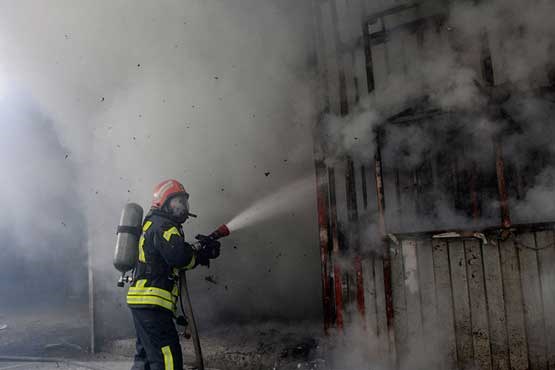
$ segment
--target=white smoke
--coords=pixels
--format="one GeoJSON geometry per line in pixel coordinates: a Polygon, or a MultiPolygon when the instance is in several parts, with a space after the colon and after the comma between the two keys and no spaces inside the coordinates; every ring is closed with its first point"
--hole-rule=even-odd
{"type": "MultiPolygon", "coordinates": [[[[399,35],[393,32],[387,34],[387,42],[379,47],[393,65],[403,63],[392,58],[410,54],[403,67],[396,70],[390,65],[379,69],[375,94],[360,101],[346,117],[328,116],[323,128],[331,164],[344,163],[346,154],[358,159],[369,168],[373,162],[373,148],[359,147],[355,143],[344,140],[353,131],[371,133],[389,117],[409,109],[441,109],[444,115],[431,119],[427,117],[416,123],[385,126],[382,156],[385,173],[387,231],[392,232],[430,231],[445,228],[470,228],[500,224],[495,177],[495,156],[493,150],[493,139],[503,131],[507,182],[513,199],[511,209],[514,222],[547,221],[555,220],[555,211],[551,205],[553,197],[553,137],[552,132],[553,102],[553,70],[555,27],[551,20],[555,15],[555,2],[542,0],[527,2],[493,0],[486,2],[451,2],[448,17],[443,26],[443,37],[431,42],[424,40],[424,48],[412,54],[405,41],[394,40],[399,35]],[[480,179],[478,191],[489,190],[491,194],[482,194],[482,224],[476,225],[468,214],[457,210],[446,186],[440,184],[434,189],[428,178],[420,179],[422,200],[427,204],[435,203],[435,214],[427,215],[396,202],[394,170],[399,168],[407,174],[422,166],[432,149],[448,162],[450,153],[461,153],[458,172],[448,167],[438,174],[439,181],[447,183],[475,165],[480,173],[490,175],[480,179]],[[483,80],[479,62],[482,57],[482,41],[485,34],[489,36],[484,42],[492,50],[495,87],[489,87],[483,80]],[[514,168],[515,163],[526,176],[529,188],[517,200],[514,168]],[[550,85],[550,89],[539,99],[532,90],[550,85]],[[521,131],[510,126],[516,123],[523,125],[521,131]],[[358,122],[356,116],[362,117],[362,126],[358,122]]],[[[363,324],[355,320],[335,342],[336,348],[330,352],[338,367],[352,369],[389,368],[374,357],[379,351],[374,332],[361,330],[363,324]]],[[[407,361],[400,368],[446,369],[443,358],[447,353],[441,340],[432,336],[424,338],[404,337],[400,340],[416,341],[397,353],[407,361]]],[[[378,235],[376,210],[371,207],[362,215],[361,230],[363,251],[381,252],[371,249],[378,235]]],[[[366,2],[377,11],[399,6],[399,2],[388,1],[380,3],[366,2]]],[[[340,15],[339,23],[344,25],[359,22],[358,14],[350,18],[340,15]]],[[[400,197],[410,198],[417,187],[400,188],[400,197]]],[[[353,6],[342,1],[337,8],[353,6]]],[[[423,2],[423,5],[439,5],[439,2],[423,2]]],[[[404,178],[404,185],[417,180],[404,178]]],[[[364,138],[371,147],[374,138],[364,138]]],[[[346,207],[344,198],[337,207],[346,207]]],[[[409,278],[409,290],[415,290],[409,278]]]]}
{"type": "MultiPolygon", "coordinates": [[[[148,209],[153,186],[165,178],[175,178],[183,182],[190,194],[191,211],[200,216],[186,225],[187,238],[210,231],[267,193],[313,172],[311,128],[315,115],[312,88],[313,72],[309,63],[311,28],[308,3],[266,1],[168,1],[153,3],[149,1],[75,2],[63,0],[47,3],[24,1],[0,4],[5,20],[0,27],[0,47],[5,58],[1,65],[18,85],[29,92],[52,122],[59,140],[70,154],[68,160],[78,171],[68,179],[53,172],[46,175],[45,184],[70,186],[78,192],[80,200],[77,207],[86,218],[87,245],[93,251],[97,296],[103,302],[96,307],[122,317],[124,324],[129,316],[123,303],[124,291],[115,289],[117,274],[111,263],[117,223],[122,206],[131,200],[148,209]]],[[[277,218],[272,227],[261,225],[226,241],[221,258],[207,271],[200,268],[192,273],[192,292],[203,322],[230,316],[240,318],[273,315],[277,317],[302,316],[303,312],[319,313],[319,258],[315,215],[310,204],[292,210],[285,218],[277,218]],[[298,297],[302,305],[278,309],[284,298],[298,297]],[[208,274],[216,274],[222,284],[216,289],[202,279],[208,274]],[[259,248],[260,243],[273,244],[275,248],[259,248]]],[[[79,261],[79,268],[84,268],[87,261],[79,261]]],[[[99,321],[107,320],[101,313],[99,321]]]]}

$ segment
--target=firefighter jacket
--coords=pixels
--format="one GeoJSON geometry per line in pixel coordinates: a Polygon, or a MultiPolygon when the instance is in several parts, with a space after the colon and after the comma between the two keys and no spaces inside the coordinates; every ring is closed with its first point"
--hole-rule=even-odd
{"type": "Polygon", "coordinates": [[[132,308],[162,308],[175,312],[179,291],[178,283],[180,269],[189,269],[196,266],[196,253],[191,244],[185,243],[181,224],[171,219],[172,218],[159,210],[151,210],[144,220],[141,236],[139,240],[139,257],[134,273],[133,282],[129,289],[127,296],[127,304],[132,308]]]}

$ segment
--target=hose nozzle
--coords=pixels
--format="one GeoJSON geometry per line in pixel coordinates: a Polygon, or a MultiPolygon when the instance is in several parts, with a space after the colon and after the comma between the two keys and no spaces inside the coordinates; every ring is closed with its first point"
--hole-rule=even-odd
{"type": "Polygon", "coordinates": [[[208,236],[214,240],[216,240],[226,236],[230,235],[230,231],[226,224],[223,224],[217,228],[214,232],[208,236]]]}

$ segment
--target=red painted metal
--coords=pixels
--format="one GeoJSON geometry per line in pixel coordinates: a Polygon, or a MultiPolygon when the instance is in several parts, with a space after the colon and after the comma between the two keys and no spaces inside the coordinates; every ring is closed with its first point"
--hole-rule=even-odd
{"type": "MultiPolygon", "coordinates": [[[[344,324],[343,313],[343,301],[342,278],[342,273],[338,263],[335,263],[333,267],[334,275],[334,282],[335,304],[335,325],[338,330],[342,332],[344,324]]],[[[339,254],[334,250],[334,258],[339,258],[339,254]]]]}
{"type": "Polygon", "coordinates": [[[365,307],[364,290],[364,286],[362,266],[361,256],[356,254],[354,263],[355,265],[356,278],[357,294],[356,296],[357,300],[357,308],[363,323],[364,329],[366,330],[365,312],[366,311],[365,307]]]}
{"type": "Polygon", "coordinates": [[[344,323],[343,314],[343,300],[342,277],[342,272],[338,261],[341,257],[341,253],[339,247],[339,241],[337,219],[337,210],[335,184],[335,172],[333,168],[329,168],[328,171],[329,180],[330,208],[330,219],[332,240],[333,262],[333,275],[334,285],[335,307],[335,320],[336,328],[340,331],[342,331],[344,323]]]}
{"type": "MultiPolygon", "coordinates": [[[[348,282],[351,277],[348,272],[343,272],[339,265],[339,261],[343,254],[340,249],[337,211],[337,207],[335,187],[335,174],[333,169],[330,169],[330,176],[329,180],[330,186],[330,202],[332,230],[333,250],[334,277],[335,293],[335,302],[336,326],[341,332],[344,325],[343,308],[344,310],[344,296],[348,303],[350,293],[348,282]],[[344,290],[343,288],[343,277],[345,277],[346,282],[344,290]]],[[[347,83],[345,69],[345,62],[342,53],[337,53],[335,60],[337,66],[338,76],[339,114],[342,116],[348,116],[350,108],[347,93],[347,83]]],[[[340,33],[340,22],[337,6],[331,6],[331,13],[333,28],[333,35],[336,46],[342,44],[340,33]]]]}
{"type": "Polygon", "coordinates": [[[391,257],[389,248],[385,240],[386,235],[385,214],[385,196],[383,178],[383,169],[380,148],[380,135],[378,131],[376,138],[376,149],[374,162],[375,170],[376,191],[378,210],[378,223],[380,235],[383,241],[384,256],[383,259],[384,286],[386,309],[386,317],[388,332],[390,354],[391,354],[393,361],[397,360],[396,356],[394,322],[393,295],[391,272],[391,257]]]}
{"type": "Polygon", "coordinates": [[[508,195],[506,184],[504,168],[504,162],[502,145],[499,141],[495,144],[496,160],[496,170],[498,186],[499,198],[502,226],[506,228],[511,227],[511,222],[509,206],[508,195]]]}
{"type": "Polygon", "coordinates": [[[329,278],[329,229],[328,208],[329,208],[326,166],[323,160],[315,160],[316,174],[317,198],[318,214],[319,234],[321,261],[321,269],[322,289],[323,299],[324,329],[326,335],[328,333],[332,323],[332,314],[331,310],[332,304],[332,293],[329,278]]]}
{"type": "Polygon", "coordinates": [[[360,254],[360,240],[358,220],[358,211],[356,185],[355,171],[352,159],[348,158],[347,161],[346,182],[348,215],[350,227],[350,241],[355,253],[354,259],[353,261],[355,273],[356,287],[356,295],[357,309],[361,320],[364,324],[365,313],[364,290],[362,266],[360,254]]]}

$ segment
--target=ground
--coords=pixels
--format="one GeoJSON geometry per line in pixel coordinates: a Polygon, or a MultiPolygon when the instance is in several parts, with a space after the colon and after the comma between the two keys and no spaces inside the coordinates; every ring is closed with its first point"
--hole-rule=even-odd
{"type": "Polygon", "coordinates": [[[16,369],[27,370],[25,369],[34,370],[89,370],[129,370],[131,365],[129,361],[121,360],[123,361],[87,361],[83,363],[77,362],[56,362],[44,363],[23,361],[13,362],[5,361],[7,362],[0,362],[0,370],[16,369]]]}
{"type": "MultiPolygon", "coordinates": [[[[207,367],[227,370],[290,369],[323,369],[321,357],[321,350],[318,339],[321,329],[318,324],[308,323],[296,323],[296,325],[271,322],[245,325],[231,325],[201,332],[201,341],[204,360],[207,367]]],[[[133,352],[134,340],[130,339],[116,340],[106,349],[110,354],[123,356],[133,352]]],[[[186,363],[193,364],[195,359],[192,341],[182,339],[182,346],[186,363]]]]}
{"type": "MultiPolygon", "coordinates": [[[[15,369],[27,369],[48,370],[52,369],[83,370],[87,369],[102,370],[126,370],[130,369],[134,346],[134,338],[118,339],[102,345],[102,352],[93,355],[88,352],[89,337],[88,322],[86,310],[67,309],[71,314],[62,310],[42,310],[30,312],[16,312],[0,314],[0,370],[15,369]]],[[[291,369],[325,369],[321,358],[318,338],[321,330],[319,323],[303,323],[287,324],[274,322],[243,325],[231,325],[201,332],[202,349],[206,367],[220,370],[291,369]]],[[[182,342],[185,360],[189,365],[195,362],[192,342],[183,338],[182,342]]]]}

